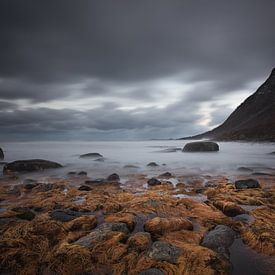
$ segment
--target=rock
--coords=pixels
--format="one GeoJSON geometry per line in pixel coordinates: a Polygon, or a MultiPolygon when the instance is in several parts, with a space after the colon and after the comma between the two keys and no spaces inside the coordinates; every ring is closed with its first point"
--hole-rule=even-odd
{"type": "Polygon", "coordinates": [[[237,170],[241,172],[253,172],[253,169],[246,167],[239,167],[237,170]]]}
{"type": "Polygon", "coordinates": [[[161,173],[160,177],[164,177],[168,178],[172,177],[172,174],[170,172],[166,172],[162,174],[161,173]]]}
{"type": "Polygon", "coordinates": [[[52,219],[63,222],[67,222],[75,219],[81,216],[82,215],[78,212],[67,209],[66,210],[62,210],[58,209],[60,210],[55,210],[50,213],[49,215],[52,219]]]}
{"type": "Polygon", "coordinates": [[[239,180],[235,181],[235,187],[238,189],[256,188],[260,188],[260,185],[258,181],[254,179],[247,179],[243,180],[239,180]]]}
{"type": "Polygon", "coordinates": [[[30,221],[34,219],[35,217],[35,215],[33,211],[32,211],[27,207],[16,207],[12,209],[12,211],[17,212],[16,217],[21,219],[30,221]]]}
{"type": "Polygon", "coordinates": [[[160,166],[158,164],[154,162],[151,162],[146,165],[149,167],[155,167],[160,166]]]}
{"type": "Polygon", "coordinates": [[[148,256],[153,259],[157,261],[165,261],[174,264],[176,264],[179,257],[181,253],[180,249],[173,245],[166,242],[161,241],[157,241],[153,243],[149,252],[148,251],[148,256]]]}
{"type": "Polygon", "coordinates": [[[52,183],[42,183],[44,184],[39,184],[39,191],[43,192],[47,192],[53,190],[55,187],[56,186],[52,183]]]}
{"type": "Polygon", "coordinates": [[[129,169],[135,169],[139,168],[139,166],[133,165],[126,165],[122,168],[129,169]]]}
{"type": "Polygon", "coordinates": [[[119,175],[115,173],[112,174],[107,177],[107,181],[111,181],[118,182],[120,179],[119,175]]]}
{"type": "Polygon", "coordinates": [[[90,187],[85,185],[81,185],[78,189],[80,191],[90,191],[93,189],[90,187]]]}
{"type": "Polygon", "coordinates": [[[213,142],[208,142],[210,141],[205,142],[201,141],[202,142],[193,142],[187,143],[184,147],[182,151],[185,152],[210,152],[219,151],[219,146],[217,143],[213,142]]]}
{"type": "Polygon", "coordinates": [[[79,171],[77,175],[82,176],[87,176],[87,172],[85,171],[80,171],[80,173],[79,171]]]}
{"type": "Polygon", "coordinates": [[[155,268],[149,268],[151,269],[147,269],[139,273],[139,275],[165,275],[165,273],[159,269],[155,268]]]}
{"type": "Polygon", "coordinates": [[[230,217],[234,217],[238,215],[245,214],[246,212],[245,210],[236,204],[232,202],[224,201],[216,201],[212,203],[216,208],[222,211],[225,215],[230,217]]]}
{"type": "Polygon", "coordinates": [[[87,235],[81,238],[74,242],[74,244],[89,248],[91,248],[92,247],[94,243],[101,241],[107,238],[117,232],[123,233],[125,237],[125,235],[129,234],[129,231],[125,223],[105,223],[100,226],[87,235]]]}
{"type": "Polygon", "coordinates": [[[146,250],[150,247],[152,242],[150,233],[145,232],[138,232],[132,236],[128,239],[127,243],[131,249],[132,248],[140,252],[146,250]]]}
{"type": "Polygon", "coordinates": [[[0,160],[3,160],[4,158],[4,153],[2,149],[0,147],[0,160]]]}
{"type": "Polygon", "coordinates": [[[272,155],[275,155],[275,151],[268,154],[272,155]]]}
{"type": "Polygon", "coordinates": [[[150,187],[151,186],[161,185],[161,181],[159,181],[159,180],[155,178],[152,178],[148,180],[147,183],[150,187]]]}
{"type": "Polygon", "coordinates": [[[94,159],[94,161],[99,162],[104,162],[106,160],[102,157],[100,158],[94,159]]]}
{"type": "Polygon", "coordinates": [[[3,171],[4,174],[7,174],[15,172],[30,172],[42,170],[46,169],[61,168],[62,166],[61,164],[54,162],[46,160],[38,159],[31,159],[29,160],[20,160],[9,163],[4,166],[3,171]]]}
{"type": "Polygon", "coordinates": [[[73,171],[71,171],[67,173],[67,175],[72,176],[77,174],[77,172],[73,171]]]}
{"type": "Polygon", "coordinates": [[[255,176],[271,176],[271,174],[269,173],[259,172],[255,172],[250,175],[255,176]]]}
{"type": "Polygon", "coordinates": [[[161,236],[162,235],[168,232],[170,232],[182,230],[193,230],[193,224],[189,220],[182,218],[178,218],[174,217],[170,218],[164,218],[156,217],[154,218],[146,221],[144,225],[144,229],[145,231],[150,233],[155,237],[161,236]]]}
{"type": "Polygon", "coordinates": [[[82,230],[85,231],[89,231],[93,229],[97,226],[97,220],[96,216],[82,216],[73,220],[68,223],[68,227],[70,231],[78,231],[82,230]]]}
{"type": "Polygon", "coordinates": [[[130,231],[134,231],[133,230],[135,227],[136,223],[136,219],[135,215],[134,215],[130,213],[121,213],[121,212],[119,213],[112,214],[110,215],[105,217],[105,221],[111,223],[125,223],[130,231]]]}
{"type": "Polygon", "coordinates": [[[234,241],[235,236],[235,232],[229,227],[224,225],[219,225],[214,228],[215,229],[210,231],[205,235],[201,244],[203,246],[209,248],[226,257],[227,258],[229,258],[229,250],[228,250],[234,241]]]}
{"type": "Polygon", "coordinates": [[[37,186],[38,186],[38,184],[36,180],[30,179],[26,179],[23,181],[23,185],[24,189],[30,190],[37,186]]]}
{"type": "Polygon", "coordinates": [[[102,184],[106,182],[105,179],[101,178],[92,180],[87,180],[86,179],[85,184],[90,185],[98,185],[102,184]]]}
{"type": "Polygon", "coordinates": [[[96,159],[104,157],[100,154],[98,153],[86,153],[88,154],[84,154],[80,155],[80,158],[96,158],[96,159]]]}

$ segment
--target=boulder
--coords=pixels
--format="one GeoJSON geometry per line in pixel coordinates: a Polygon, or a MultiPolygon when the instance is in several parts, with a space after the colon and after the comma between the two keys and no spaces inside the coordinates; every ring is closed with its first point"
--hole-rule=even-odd
{"type": "Polygon", "coordinates": [[[77,174],[77,172],[73,171],[71,171],[67,173],[68,176],[72,176],[77,174]]]}
{"type": "Polygon", "coordinates": [[[173,245],[169,243],[161,241],[157,241],[152,244],[151,248],[148,253],[148,256],[153,259],[157,261],[165,261],[174,264],[176,264],[179,257],[181,253],[180,249],[173,245]]]}
{"type": "Polygon", "coordinates": [[[69,222],[67,226],[70,231],[81,231],[79,230],[88,231],[93,230],[97,225],[97,220],[96,216],[92,216],[94,215],[90,216],[82,216],[75,219],[69,222]]]}
{"type": "Polygon", "coordinates": [[[149,167],[155,167],[160,166],[155,162],[151,162],[146,165],[149,167]]]}
{"type": "Polygon", "coordinates": [[[111,181],[118,182],[120,179],[119,175],[115,173],[112,174],[107,177],[107,181],[111,181]]]}
{"type": "Polygon", "coordinates": [[[38,159],[32,159],[28,160],[20,160],[12,162],[9,163],[4,166],[3,171],[4,174],[7,174],[15,172],[30,172],[48,169],[59,168],[63,167],[62,166],[61,164],[54,162],[46,160],[38,159]]]}
{"type": "Polygon", "coordinates": [[[139,273],[139,275],[165,275],[165,273],[159,269],[155,268],[149,268],[151,269],[147,269],[139,273]]]}
{"type": "Polygon", "coordinates": [[[258,181],[254,179],[246,179],[244,180],[239,180],[235,181],[235,186],[237,189],[241,189],[256,188],[260,188],[260,185],[258,181]]]}
{"type": "Polygon", "coordinates": [[[86,179],[85,184],[90,185],[98,185],[102,184],[106,182],[105,179],[101,178],[92,180],[87,180],[86,179]]]}
{"type": "Polygon", "coordinates": [[[80,155],[80,158],[92,158],[96,159],[104,157],[100,154],[98,153],[86,153],[88,154],[84,154],[80,155]]]}
{"type": "Polygon", "coordinates": [[[85,171],[81,171],[77,173],[77,175],[82,176],[87,176],[87,172],[85,171]]]}
{"type": "Polygon", "coordinates": [[[15,212],[17,212],[16,217],[21,219],[30,221],[34,219],[35,217],[35,215],[33,211],[32,211],[27,207],[16,207],[11,210],[15,212]]]}
{"type": "Polygon", "coordinates": [[[77,189],[80,191],[91,191],[92,189],[92,188],[86,185],[82,185],[77,189]]]}
{"type": "Polygon", "coordinates": [[[152,241],[151,239],[151,235],[149,233],[145,232],[137,232],[137,233],[133,235],[128,239],[127,243],[129,246],[129,247],[134,249],[135,250],[139,251],[139,252],[147,250],[151,245],[152,241]]]}
{"type": "Polygon", "coordinates": [[[213,142],[208,142],[210,141],[205,142],[201,141],[203,142],[193,142],[187,143],[184,147],[182,151],[185,152],[214,152],[219,151],[219,146],[217,143],[213,142]]]}
{"type": "Polygon", "coordinates": [[[172,177],[172,174],[170,172],[166,172],[162,174],[159,176],[162,177],[168,178],[172,177]]]}
{"type": "Polygon", "coordinates": [[[126,213],[121,212],[117,213],[111,214],[105,217],[105,221],[109,223],[125,223],[130,231],[133,231],[135,227],[136,223],[136,219],[135,215],[131,213],[126,213]]]}
{"type": "Polygon", "coordinates": [[[225,215],[230,217],[234,217],[238,215],[245,214],[246,212],[245,210],[238,205],[232,202],[224,201],[216,201],[212,203],[216,208],[222,211],[225,215]]]}
{"type": "Polygon", "coordinates": [[[161,185],[161,181],[159,181],[159,180],[155,178],[152,178],[148,180],[147,183],[150,187],[151,186],[161,185]]]}
{"type": "Polygon", "coordinates": [[[223,256],[227,258],[229,258],[229,248],[232,244],[234,241],[235,236],[235,232],[229,227],[224,225],[217,225],[214,229],[210,231],[205,235],[201,244],[203,246],[211,249],[215,251],[223,256]]]}
{"type": "Polygon", "coordinates": [[[0,147],[0,160],[3,160],[4,158],[4,153],[2,149],[0,147]]]}
{"type": "Polygon", "coordinates": [[[63,222],[66,222],[71,221],[81,216],[82,215],[78,212],[67,209],[65,210],[61,210],[60,209],[52,211],[49,215],[52,219],[63,222]]]}

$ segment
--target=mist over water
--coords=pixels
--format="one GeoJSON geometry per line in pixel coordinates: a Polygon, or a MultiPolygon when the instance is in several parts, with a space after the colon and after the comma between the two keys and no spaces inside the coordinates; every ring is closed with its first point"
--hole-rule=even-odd
{"type": "Polygon", "coordinates": [[[1,145],[5,153],[5,161],[9,162],[17,160],[37,158],[60,162],[65,168],[43,172],[53,176],[64,175],[69,171],[76,171],[83,170],[87,171],[89,176],[104,177],[111,173],[118,172],[121,176],[137,172],[144,172],[148,174],[153,174],[162,171],[170,171],[176,173],[236,173],[237,168],[243,166],[252,168],[256,172],[267,172],[271,169],[275,169],[275,156],[268,153],[275,151],[275,143],[255,143],[233,142],[219,142],[220,152],[202,153],[187,153],[180,151],[188,141],[174,140],[167,140],[155,141],[88,142],[42,142],[20,143],[5,143],[1,145]],[[104,156],[104,162],[95,161],[94,159],[80,159],[79,155],[96,151],[104,156]],[[161,166],[156,168],[152,168],[145,166],[150,162],[155,162],[161,166]],[[134,165],[139,168],[124,168],[125,165],[134,165]],[[178,151],[169,150],[178,148],[178,151]]]}

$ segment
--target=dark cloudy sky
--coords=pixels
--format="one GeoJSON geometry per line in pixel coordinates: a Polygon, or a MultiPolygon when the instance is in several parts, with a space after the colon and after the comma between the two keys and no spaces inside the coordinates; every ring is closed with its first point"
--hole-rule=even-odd
{"type": "Polygon", "coordinates": [[[275,37],[274,28],[275,0],[135,0],[97,0],[46,0],[0,0],[0,141],[33,140],[79,140],[136,139],[180,137],[195,134],[208,129],[222,122],[239,103],[255,90],[267,77],[275,63],[275,37]]]}

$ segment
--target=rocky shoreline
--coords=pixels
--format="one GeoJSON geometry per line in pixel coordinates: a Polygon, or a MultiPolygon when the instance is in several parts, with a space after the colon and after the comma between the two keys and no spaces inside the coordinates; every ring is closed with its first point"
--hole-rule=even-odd
{"type": "Polygon", "coordinates": [[[24,179],[19,175],[7,175],[0,179],[0,229],[1,233],[0,252],[1,272],[15,274],[202,274],[237,274],[232,259],[232,245],[238,238],[259,257],[254,263],[259,270],[257,274],[274,274],[275,240],[274,236],[275,228],[275,173],[266,175],[255,175],[252,179],[238,175],[239,181],[234,182],[222,175],[176,175],[166,172],[152,179],[145,174],[131,174],[126,181],[122,184],[118,175],[114,173],[105,179],[89,179],[83,170],[82,174],[74,172],[63,178],[24,179]]]}

